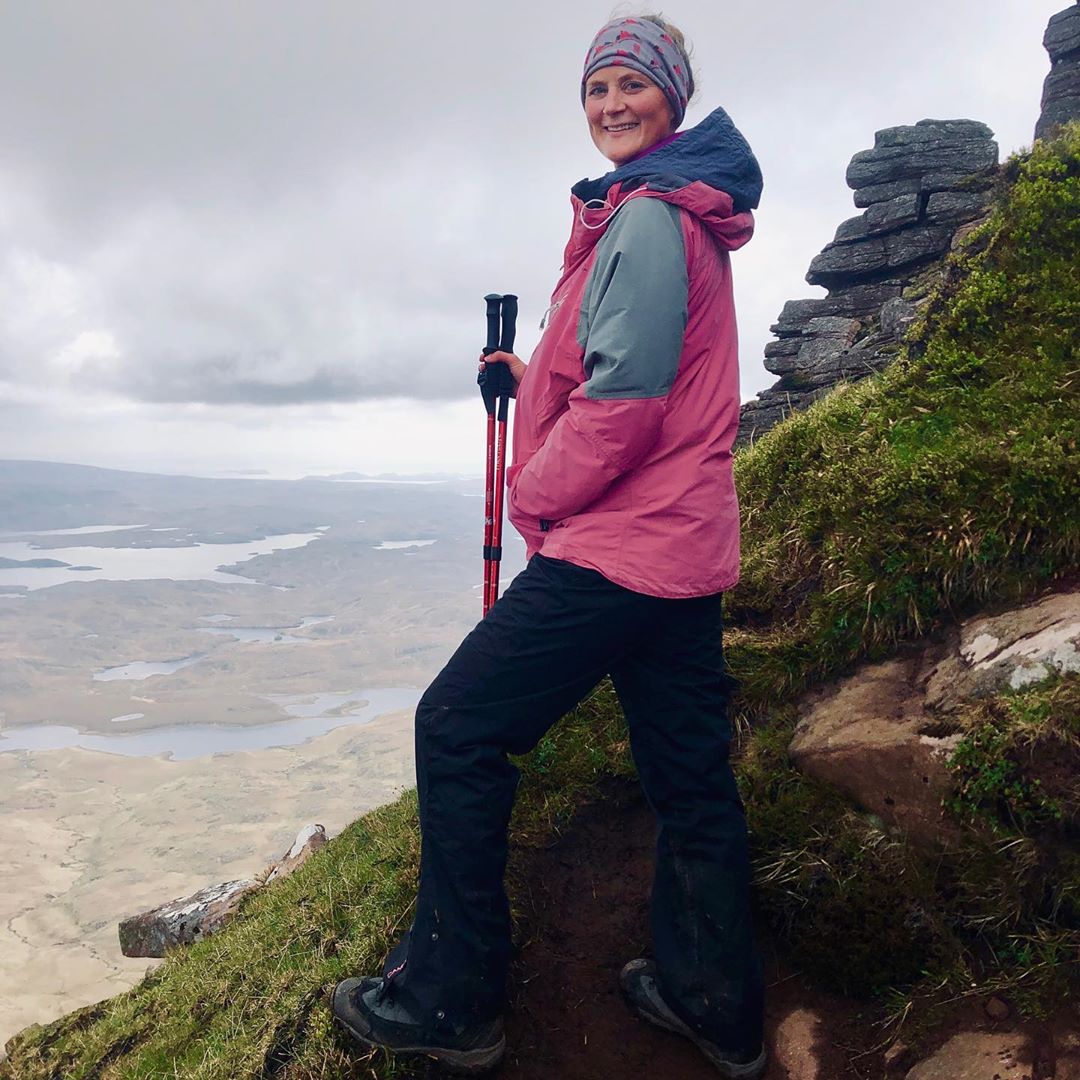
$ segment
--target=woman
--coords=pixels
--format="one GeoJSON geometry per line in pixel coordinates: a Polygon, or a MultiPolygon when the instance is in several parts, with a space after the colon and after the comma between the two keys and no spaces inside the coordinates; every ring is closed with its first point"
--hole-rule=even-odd
{"type": "Polygon", "coordinates": [[[401,1051],[419,1051],[463,1069],[490,1068],[504,1052],[501,1014],[511,945],[509,911],[502,883],[509,821],[518,775],[506,755],[525,753],[608,673],[626,712],[636,765],[660,826],[651,918],[655,960],[632,960],[620,975],[623,994],[642,1017],[693,1039],[725,1077],[758,1077],[764,1070],[761,966],[753,943],[745,818],[728,759],[730,734],[721,643],[721,595],[738,577],[738,511],[730,464],[739,411],[736,335],[728,253],[750,239],[762,178],[751,151],[722,109],[690,131],[677,134],[694,83],[680,32],[656,17],[621,18],[600,30],[587,55],[580,92],[591,137],[616,170],[573,188],[574,224],[541,339],[528,365],[507,352],[487,358],[508,363],[518,385],[512,466],[507,477],[509,516],[527,542],[529,563],[424,694],[416,714],[416,754],[422,840],[420,883],[413,926],[388,958],[381,978],[347,979],[335,990],[334,1013],[360,1041],[401,1051]]]}

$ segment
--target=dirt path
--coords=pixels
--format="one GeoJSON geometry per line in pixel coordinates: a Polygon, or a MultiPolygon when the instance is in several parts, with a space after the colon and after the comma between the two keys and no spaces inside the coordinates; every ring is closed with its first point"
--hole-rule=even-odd
{"type": "MultiPolygon", "coordinates": [[[[688,1041],[653,1028],[629,1013],[617,990],[617,975],[624,961],[647,951],[647,899],[650,885],[655,829],[649,809],[636,784],[612,784],[602,800],[581,812],[568,834],[552,848],[531,853],[523,882],[534,935],[524,948],[512,977],[515,997],[508,1014],[508,1052],[499,1080],[615,1080],[647,1076],[665,1080],[715,1080],[716,1071],[688,1041]]],[[[826,1019],[825,1030],[809,1031],[805,1052],[820,1060],[820,1080],[867,1080],[885,1075],[880,1053],[861,1055],[866,1037],[856,1020],[857,1005],[805,987],[798,975],[784,969],[767,940],[762,939],[767,985],[766,1027],[769,1046],[774,1046],[777,1026],[797,1008],[812,1008],[826,1019]]],[[[799,1054],[798,1038],[786,1037],[790,1070],[780,1060],[772,1060],[765,1080],[790,1080],[815,1075],[790,1060],[799,1054]]]]}

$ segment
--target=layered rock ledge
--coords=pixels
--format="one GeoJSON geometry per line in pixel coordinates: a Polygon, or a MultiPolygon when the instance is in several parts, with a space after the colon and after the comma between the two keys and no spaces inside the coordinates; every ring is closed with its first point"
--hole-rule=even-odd
{"type": "Polygon", "coordinates": [[[771,330],[777,337],[765,347],[765,368],[781,379],[742,408],[739,442],[746,443],[796,409],[803,408],[840,382],[858,380],[884,368],[897,353],[900,340],[940,272],[941,262],[955,244],[959,230],[967,231],[985,215],[998,166],[998,147],[989,128],[976,120],[922,120],[914,125],[884,129],[876,134],[874,147],[854,155],[845,178],[862,213],[840,224],[833,239],[811,263],[806,281],[829,289],[826,297],[788,301],[771,330]]]}
{"type": "MultiPolygon", "coordinates": [[[[812,261],[805,280],[828,290],[826,297],[788,301],[772,329],[777,338],[765,346],[764,366],[780,380],[743,406],[737,446],[747,444],[791,413],[809,405],[839,383],[858,380],[883,369],[899,351],[902,335],[940,276],[943,259],[984,216],[998,165],[998,149],[990,129],[974,120],[930,120],[877,132],[874,147],[853,156],[845,180],[854,192],[854,205],[865,212],[840,224],[834,239],[812,261]]],[[[1080,4],[1079,0],[1050,19],[1043,41],[1052,65],[1043,87],[1041,112],[1034,138],[1050,138],[1065,124],[1080,118],[1080,4]]]]}
{"type": "Polygon", "coordinates": [[[1043,40],[1051,61],[1051,70],[1044,83],[1040,117],[1035,130],[1035,139],[1050,138],[1065,123],[1080,118],[1080,1],[1051,18],[1043,40]]]}

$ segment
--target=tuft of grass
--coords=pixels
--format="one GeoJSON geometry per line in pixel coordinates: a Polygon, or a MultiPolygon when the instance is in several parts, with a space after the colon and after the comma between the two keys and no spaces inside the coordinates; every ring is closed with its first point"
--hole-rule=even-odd
{"type": "Polygon", "coordinates": [[[1053,679],[1045,686],[968,705],[958,719],[965,733],[947,762],[955,781],[955,792],[946,802],[946,808],[960,820],[980,820],[995,833],[1037,835],[1049,831],[1080,836],[1080,677],[1053,679]]]}
{"type": "Polygon", "coordinates": [[[598,781],[606,777],[631,777],[636,775],[630,752],[628,731],[613,686],[605,679],[583,703],[547,734],[530,754],[514,760],[522,773],[525,796],[516,802],[510,828],[518,848],[549,843],[571,820],[576,810],[587,800],[598,781]]]}
{"type": "Polygon", "coordinates": [[[1074,761],[1077,702],[1069,680],[972,707],[961,719],[966,734],[952,760],[957,788],[949,804],[967,829],[962,848],[931,861],[884,831],[880,823],[801,775],[786,760],[794,720],[788,706],[803,690],[866,659],[880,659],[987,603],[1002,606],[1033,594],[1080,563],[1080,356],[1080,124],[1007,163],[991,216],[951,259],[893,366],[880,376],[836,391],[736,455],[736,473],[743,513],[743,579],[727,600],[729,664],[740,685],[740,729],[752,733],[741,777],[756,854],[758,892],[766,920],[804,971],[822,985],[877,1000],[888,1013],[886,1024],[924,1022],[949,1002],[972,993],[1005,992],[1021,1011],[1036,1016],[1080,990],[1080,857],[1076,853],[1076,768],[1047,769],[1046,762],[1074,761]]]}
{"type": "Polygon", "coordinates": [[[873,815],[861,813],[838,791],[799,773],[787,755],[796,720],[793,707],[776,710],[757,730],[740,764],[739,783],[752,839],[756,896],[765,922],[784,945],[788,960],[822,987],[868,1000],[896,986],[908,987],[917,983],[931,957],[937,955],[952,961],[959,950],[937,906],[936,873],[873,815]]]}

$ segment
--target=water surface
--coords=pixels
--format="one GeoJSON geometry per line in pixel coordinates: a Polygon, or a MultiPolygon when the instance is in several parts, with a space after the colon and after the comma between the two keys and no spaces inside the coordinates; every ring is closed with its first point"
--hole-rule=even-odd
{"type": "Polygon", "coordinates": [[[374,550],[392,550],[430,546],[437,542],[435,539],[414,539],[412,540],[383,540],[379,544],[374,546],[374,550]]]}
{"type": "Polygon", "coordinates": [[[289,634],[288,630],[296,630],[333,620],[334,616],[311,616],[303,618],[299,624],[282,627],[197,627],[198,631],[209,635],[230,638],[242,643],[286,644],[303,643],[311,643],[317,639],[289,634]]]}
{"type": "MultiPolygon", "coordinates": [[[[202,580],[235,584],[252,582],[240,574],[221,572],[221,567],[241,563],[258,556],[303,547],[322,536],[322,531],[308,533],[281,534],[258,540],[217,544],[201,543],[186,547],[115,548],[95,547],[72,547],[55,549],[29,541],[0,541],[0,557],[23,561],[48,555],[71,565],[66,567],[44,568],[19,567],[0,570],[0,588],[22,586],[30,590],[45,588],[72,581],[169,579],[174,580],[202,580]],[[73,570],[78,565],[91,565],[93,570],[73,570]]],[[[66,530],[66,535],[80,530],[66,530]]]]}
{"type": "MultiPolygon", "coordinates": [[[[178,725],[141,732],[98,734],[80,732],[77,728],[55,725],[36,725],[0,731],[0,752],[14,751],[82,748],[133,757],[152,757],[164,754],[174,760],[189,760],[214,754],[298,745],[341,726],[366,723],[385,713],[414,709],[422,691],[416,688],[380,688],[316,695],[273,695],[293,718],[264,725],[242,727],[202,724],[178,725]]],[[[135,719],[138,713],[114,720],[135,719]]]]}
{"type": "Polygon", "coordinates": [[[157,675],[167,675],[193,665],[203,658],[207,654],[200,653],[179,659],[167,661],[138,661],[105,669],[93,674],[94,681],[141,680],[157,675]]]}

